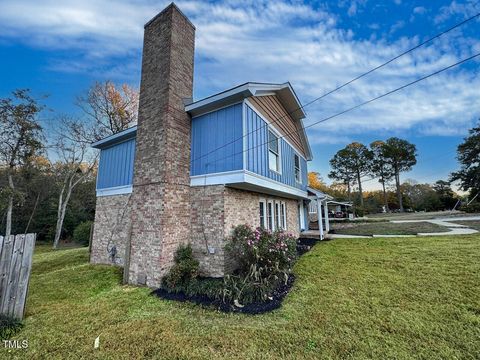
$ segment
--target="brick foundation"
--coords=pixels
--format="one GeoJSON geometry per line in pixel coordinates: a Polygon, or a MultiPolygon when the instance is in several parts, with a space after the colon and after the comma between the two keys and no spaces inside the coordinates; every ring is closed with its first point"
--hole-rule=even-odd
{"type": "Polygon", "coordinates": [[[125,246],[129,235],[131,220],[130,205],[129,200],[130,194],[125,195],[120,195],[97,197],[93,237],[91,247],[91,263],[96,264],[112,264],[124,266],[125,246]],[[116,249],[116,254],[114,258],[108,252],[114,245],[116,249]]]}

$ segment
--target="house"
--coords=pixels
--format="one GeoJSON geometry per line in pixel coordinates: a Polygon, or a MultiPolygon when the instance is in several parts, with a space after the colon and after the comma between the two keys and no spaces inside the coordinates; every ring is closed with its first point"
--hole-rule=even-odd
{"type": "Polygon", "coordinates": [[[279,228],[298,236],[307,226],[309,195],[307,191],[307,162],[313,158],[302,120],[306,116],[290,83],[272,84],[249,82],[197,101],[192,101],[195,28],[173,3],[172,4],[145,25],[138,125],[94,143],[93,147],[101,150],[97,182],[97,203],[92,244],[91,262],[123,265],[128,269],[128,283],[157,287],[172,264],[175,251],[180,244],[190,243],[200,264],[200,271],[205,276],[221,277],[231,270],[232,262],[225,253],[224,244],[234,226],[246,223],[254,227],[262,226],[272,230],[279,228]]]}

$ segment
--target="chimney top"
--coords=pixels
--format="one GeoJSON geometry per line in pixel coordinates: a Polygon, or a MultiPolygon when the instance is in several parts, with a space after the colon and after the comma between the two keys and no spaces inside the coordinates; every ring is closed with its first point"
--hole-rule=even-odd
{"type": "Polygon", "coordinates": [[[173,1],[172,3],[171,3],[159,13],[150,20],[144,25],[144,28],[148,27],[152,22],[153,22],[160,16],[164,13],[171,10],[172,9],[174,9],[184,17],[191,25],[194,29],[195,30],[196,29],[194,25],[190,20],[178,7],[173,1]]]}

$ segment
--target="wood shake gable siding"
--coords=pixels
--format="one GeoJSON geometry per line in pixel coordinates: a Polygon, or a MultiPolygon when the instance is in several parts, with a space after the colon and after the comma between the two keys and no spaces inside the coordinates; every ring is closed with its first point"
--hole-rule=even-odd
{"type": "Polygon", "coordinates": [[[293,118],[288,113],[275,95],[267,95],[265,96],[253,96],[248,99],[252,104],[261,114],[263,116],[272,123],[274,123],[274,127],[292,144],[300,151],[302,156],[307,157],[307,152],[301,140],[297,127],[293,118]]]}

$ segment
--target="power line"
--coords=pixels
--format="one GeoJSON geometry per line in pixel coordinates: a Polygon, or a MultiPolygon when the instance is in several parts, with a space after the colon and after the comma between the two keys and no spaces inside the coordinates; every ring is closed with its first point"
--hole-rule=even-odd
{"type": "MultiPolygon", "coordinates": [[[[270,124],[274,124],[300,110],[302,110],[306,107],[322,99],[364,77],[384,67],[398,59],[410,53],[455,29],[458,28],[480,16],[480,12],[451,27],[422,42],[419,44],[399,54],[387,61],[354,78],[316,98],[278,118],[274,119],[270,124]]],[[[200,159],[209,155],[248,136],[250,134],[257,132],[263,128],[270,126],[267,124],[245,134],[238,138],[224,144],[192,160],[192,164],[200,159]]]]}
{"type": "MultiPolygon", "coordinates": [[[[356,105],[346,109],[333,115],[327,117],[315,122],[307,126],[301,128],[302,130],[307,129],[314,126],[340,116],[364,106],[392,94],[402,90],[415,84],[437,75],[446,71],[452,68],[460,65],[476,58],[480,56],[480,52],[473,55],[448,66],[422,77],[387,92],[356,105]]],[[[276,140],[270,140],[265,142],[238,152],[219,159],[215,159],[215,163],[222,160],[231,158],[235,156],[265,145],[276,140]]],[[[284,138],[288,135],[298,133],[299,129],[294,131],[289,131],[284,135],[277,137],[277,139],[284,138]]]]}

